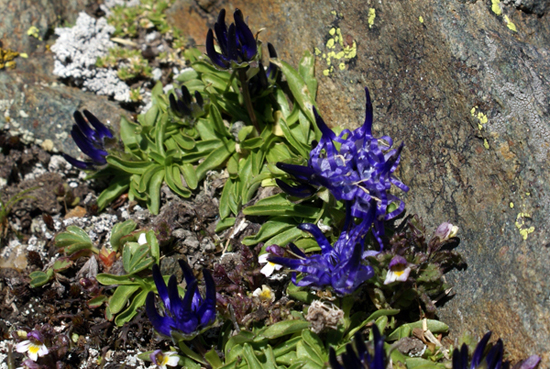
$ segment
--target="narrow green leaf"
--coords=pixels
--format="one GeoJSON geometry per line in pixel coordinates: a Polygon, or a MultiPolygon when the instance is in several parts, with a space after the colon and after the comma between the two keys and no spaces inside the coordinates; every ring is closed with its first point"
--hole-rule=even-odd
{"type": "Polygon", "coordinates": [[[261,363],[256,356],[253,350],[249,344],[245,343],[243,347],[243,356],[248,365],[247,364],[247,368],[252,369],[262,369],[262,365],[261,363]]]}
{"type": "Polygon", "coordinates": [[[199,75],[195,70],[191,68],[187,68],[182,71],[175,79],[180,82],[184,83],[191,80],[196,79],[198,79],[199,75]]]}
{"type": "Polygon", "coordinates": [[[111,314],[116,314],[120,312],[124,308],[128,302],[129,298],[141,287],[132,285],[119,285],[109,300],[109,306],[111,314]]]}
{"type": "Polygon", "coordinates": [[[221,165],[234,153],[235,149],[235,141],[229,141],[222,146],[210,153],[202,163],[200,163],[196,169],[196,175],[199,180],[202,180],[206,174],[207,171],[215,169],[221,165]]]}
{"type": "Polygon", "coordinates": [[[287,63],[281,60],[277,60],[275,63],[281,68],[281,70],[285,76],[290,89],[296,101],[304,113],[313,124],[315,124],[315,120],[312,109],[314,105],[314,102],[306,84],[303,79],[297,71],[287,63]]]}
{"type": "Polygon", "coordinates": [[[155,165],[155,163],[150,161],[127,161],[111,155],[110,155],[105,158],[109,164],[127,173],[133,174],[137,174],[141,175],[151,167],[155,165]]]}
{"type": "Polygon", "coordinates": [[[224,231],[224,230],[233,226],[234,226],[236,220],[237,219],[233,217],[229,217],[219,221],[216,226],[215,231],[217,233],[224,231]]]}
{"type": "Polygon", "coordinates": [[[286,320],[274,324],[258,332],[258,337],[264,337],[269,339],[273,339],[281,337],[290,334],[296,333],[308,328],[309,326],[309,322],[301,320],[286,320]]]}
{"type": "Polygon", "coordinates": [[[152,214],[157,215],[159,211],[160,205],[160,189],[164,179],[165,170],[160,170],[155,173],[152,177],[149,183],[149,190],[148,192],[149,200],[147,204],[149,210],[152,214]]]}
{"type": "Polygon", "coordinates": [[[191,191],[183,185],[181,178],[181,173],[178,165],[174,164],[166,168],[165,175],[165,180],[170,189],[183,198],[187,198],[191,196],[191,191]]]}
{"type": "Polygon", "coordinates": [[[198,184],[198,180],[194,166],[189,163],[185,163],[181,165],[180,164],[179,168],[189,188],[193,190],[197,188],[198,184]]]}
{"type": "Polygon", "coordinates": [[[213,369],[217,369],[222,368],[223,364],[217,353],[215,349],[212,349],[207,352],[206,352],[204,356],[206,360],[211,366],[213,369]]]}
{"type": "Polygon", "coordinates": [[[106,189],[102,191],[97,200],[97,204],[100,211],[102,210],[109,204],[120,196],[129,189],[130,177],[126,175],[122,175],[114,178],[106,189]]]}
{"type": "Polygon", "coordinates": [[[116,316],[115,320],[115,324],[120,327],[124,325],[125,323],[130,321],[137,313],[137,309],[145,304],[146,297],[149,291],[143,290],[138,294],[134,297],[129,307],[121,313],[116,316]]]}
{"type": "Polygon", "coordinates": [[[118,223],[114,225],[111,232],[110,243],[114,251],[118,251],[118,250],[123,244],[122,238],[128,235],[135,230],[137,225],[131,218],[121,223],[118,223]]]}

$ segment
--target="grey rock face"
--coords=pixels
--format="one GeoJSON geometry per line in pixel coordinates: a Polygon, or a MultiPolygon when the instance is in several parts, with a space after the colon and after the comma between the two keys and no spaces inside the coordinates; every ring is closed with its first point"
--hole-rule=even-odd
{"type": "Polygon", "coordinates": [[[225,1],[202,8],[191,0],[180,0],[172,9],[169,18],[194,38],[198,44],[203,44],[207,30],[203,25],[206,20],[212,26],[219,11],[224,6],[230,15],[236,7],[242,10],[253,30],[265,28],[260,35],[262,42],[272,42],[281,57],[297,66],[304,49],[317,54],[318,104],[326,123],[357,128],[364,120],[363,86],[368,86],[374,99],[375,131],[405,142],[399,174],[403,182],[412,188],[405,198],[408,211],[419,214],[434,232],[439,222],[448,221],[459,226],[460,250],[468,260],[468,270],[451,274],[455,297],[440,310],[440,318],[451,326],[454,338],[466,330],[481,335],[490,329],[503,339],[508,350],[516,360],[535,353],[542,356],[544,368],[550,361],[550,285],[548,281],[550,233],[547,226],[550,215],[549,155],[550,147],[549,77],[550,73],[550,20],[545,13],[548,1],[517,1],[493,5],[491,1],[312,1],[225,1]],[[356,42],[356,57],[346,58],[344,51],[356,42]]]}
{"type": "Polygon", "coordinates": [[[57,81],[57,77],[53,74],[54,66],[53,54],[47,50],[47,35],[57,26],[60,19],[65,19],[72,23],[76,20],[78,12],[84,10],[95,2],[82,0],[40,1],[14,1],[0,0],[3,17],[0,27],[0,36],[4,47],[29,54],[27,60],[20,57],[16,59],[16,69],[0,71],[0,129],[9,127],[10,132],[21,137],[24,142],[35,142],[41,145],[46,140],[51,140],[55,151],[64,151],[74,156],[79,156],[80,152],[69,135],[73,123],[72,115],[75,110],[87,109],[91,111],[102,121],[106,123],[110,121],[115,130],[124,111],[115,104],[102,97],[63,85],[57,81]],[[33,26],[38,28],[38,38],[27,35],[27,31],[33,26]]]}

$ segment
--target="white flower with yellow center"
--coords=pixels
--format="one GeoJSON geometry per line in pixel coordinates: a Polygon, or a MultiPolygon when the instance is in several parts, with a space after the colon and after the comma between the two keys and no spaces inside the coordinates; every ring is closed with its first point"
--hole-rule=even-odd
{"type": "Polygon", "coordinates": [[[258,288],[253,292],[253,296],[258,297],[261,301],[266,302],[273,302],[275,299],[275,295],[272,289],[266,285],[262,285],[262,289],[258,288]]]}
{"type": "Polygon", "coordinates": [[[155,350],[150,356],[152,362],[159,368],[163,369],[167,369],[167,365],[170,366],[177,366],[179,361],[179,357],[176,352],[168,351],[170,352],[164,352],[161,350],[155,350]]]}
{"type": "Polygon", "coordinates": [[[260,271],[263,274],[268,277],[272,275],[273,274],[275,270],[280,270],[282,267],[282,265],[276,264],[269,261],[268,260],[269,253],[265,253],[261,255],[260,255],[257,261],[261,264],[265,264],[260,271]]]}
{"type": "Polygon", "coordinates": [[[31,360],[36,361],[40,355],[40,357],[47,355],[49,352],[48,348],[45,345],[43,336],[37,331],[32,331],[27,333],[27,339],[21,342],[16,345],[16,351],[20,353],[26,353],[31,360]]]}
{"type": "Polygon", "coordinates": [[[401,256],[397,255],[391,260],[384,284],[385,285],[398,281],[401,282],[406,282],[412,269],[408,265],[406,259],[401,256]]]}

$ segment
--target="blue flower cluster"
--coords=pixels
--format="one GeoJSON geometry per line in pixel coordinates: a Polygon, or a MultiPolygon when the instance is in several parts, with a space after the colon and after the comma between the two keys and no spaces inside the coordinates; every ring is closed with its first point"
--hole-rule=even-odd
{"type": "Polygon", "coordinates": [[[234,12],[234,17],[235,23],[232,23],[228,28],[225,22],[225,9],[221,9],[213,32],[211,28],[208,32],[206,42],[206,51],[208,56],[215,65],[222,69],[228,69],[232,67],[244,66],[255,58],[258,52],[256,40],[252,32],[244,20],[242,12],[238,9],[234,12]],[[221,53],[216,50],[214,44],[214,32],[216,35],[216,39],[221,53]]]}
{"type": "Polygon", "coordinates": [[[396,149],[392,149],[393,141],[388,135],[376,139],[372,134],[373,111],[369,92],[366,88],[366,116],[364,124],[354,131],[345,130],[337,136],[325,123],[315,110],[316,123],[322,134],[321,140],[311,152],[308,167],[283,163],[278,163],[277,167],[292,175],[297,184],[292,186],[280,180],[276,181],[283,190],[293,196],[302,197],[311,196],[319,186],[326,187],[336,199],[345,202],[347,214],[343,232],[332,249],[325,238],[322,246],[322,234],[314,225],[305,225],[306,230],[313,234],[323,250],[322,255],[306,256],[300,253],[299,260],[273,257],[269,260],[307,274],[298,285],[309,285],[319,287],[330,285],[339,294],[351,293],[366,279],[373,275],[369,267],[362,266],[362,258],[370,253],[363,252],[365,236],[370,229],[382,248],[382,238],[384,234],[384,222],[398,216],[404,209],[404,202],[389,192],[392,184],[407,192],[409,188],[393,176],[399,162],[403,144],[396,149]],[[388,212],[388,206],[393,203],[398,204],[393,211],[388,212]],[[359,218],[359,225],[353,218],[359,218]],[[312,232],[313,226],[318,231],[312,232]]]}
{"type": "Polygon", "coordinates": [[[94,169],[98,165],[103,165],[107,163],[105,157],[109,154],[105,149],[105,138],[113,139],[113,136],[109,129],[98,120],[91,112],[84,110],[84,117],[79,111],[75,111],[73,115],[76,123],[72,128],[71,135],[76,144],[84,154],[90,157],[91,161],[84,161],[78,160],[64,153],[63,157],[72,165],[80,169],[94,169]]]}
{"type": "Polygon", "coordinates": [[[191,335],[201,329],[206,327],[214,321],[216,316],[216,292],[214,279],[208,270],[203,270],[206,287],[206,294],[204,299],[198,291],[198,283],[189,265],[185,261],[181,260],[179,262],[183,272],[184,278],[187,284],[187,288],[183,299],[179,296],[176,277],[172,275],[169,280],[167,287],[157,264],[153,266],[153,278],[158,291],[159,296],[163,303],[164,307],[163,315],[159,314],[155,306],[155,293],[149,292],[146,301],[146,312],[152,324],[156,331],[166,336],[171,337],[173,330],[184,335],[191,335]]]}

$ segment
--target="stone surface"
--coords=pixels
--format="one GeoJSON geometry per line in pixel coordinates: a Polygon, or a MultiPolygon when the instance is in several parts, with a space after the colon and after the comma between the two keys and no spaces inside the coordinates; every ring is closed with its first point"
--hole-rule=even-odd
{"type": "Polygon", "coordinates": [[[460,226],[461,249],[469,265],[467,271],[451,273],[455,297],[440,310],[440,317],[452,327],[452,337],[458,337],[465,329],[481,335],[490,329],[505,340],[505,346],[515,360],[535,353],[543,356],[542,368],[550,365],[550,288],[548,280],[550,236],[546,221],[550,216],[550,194],[548,158],[550,147],[549,77],[550,71],[550,24],[547,1],[509,1],[494,5],[489,1],[331,1],[264,0],[204,1],[178,0],[168,18],[193,38],[197,45],[204,45],[207,24],[212,27],[220,8],[225,7],[230,15],[236,7],[243,11],[253,32],[265,27],[260,36],[263,43],[272,42],[281,57],[296,66],[304,50],[319,51],[316,65],[319,82],[318,105],[327,123],[355,128],[364,120],[364,86],[368,86],[374,99],[375,131],[405,142],[399,176],[412,189],[405,198],[408,211],[419,213],[432,230],[444,220],[460,226]],[[357,44],[357,57],[350,60],[328,57],[329,51],[340,52],[344,48],[337,43],[330,48],[339,27],[345,44],[357,44]]]}
{"type": "Polygon", "coordinates": [[[35,141],[40,144],[47,139],[53,140],[54,150],[64,151],[77,157],[81,153],[70,138],[70,131],[73,124],[72,114],[75,110],[88,109],[104,122],[110,121],[115,131],[121,116],[125,111],[107,99],[61,84],[53,74],[53,54],[48,51],[49,37],[53,34],[53,30],[61,21],[74,22],[79,11],[97,7],[96,2],[91,0],[36,1],[38,2],[0,0],[0,8],[4,16],[0,25],[0,38],[5,48],[27,53],[28,58],[16,58],[16,69],[0,70],[0,130],[7,124],[12,134],[20,135],[25,143],[35,141]],[[26,32],[33,26],[38,29],[37,37],[29,36],[26,32]]]}

